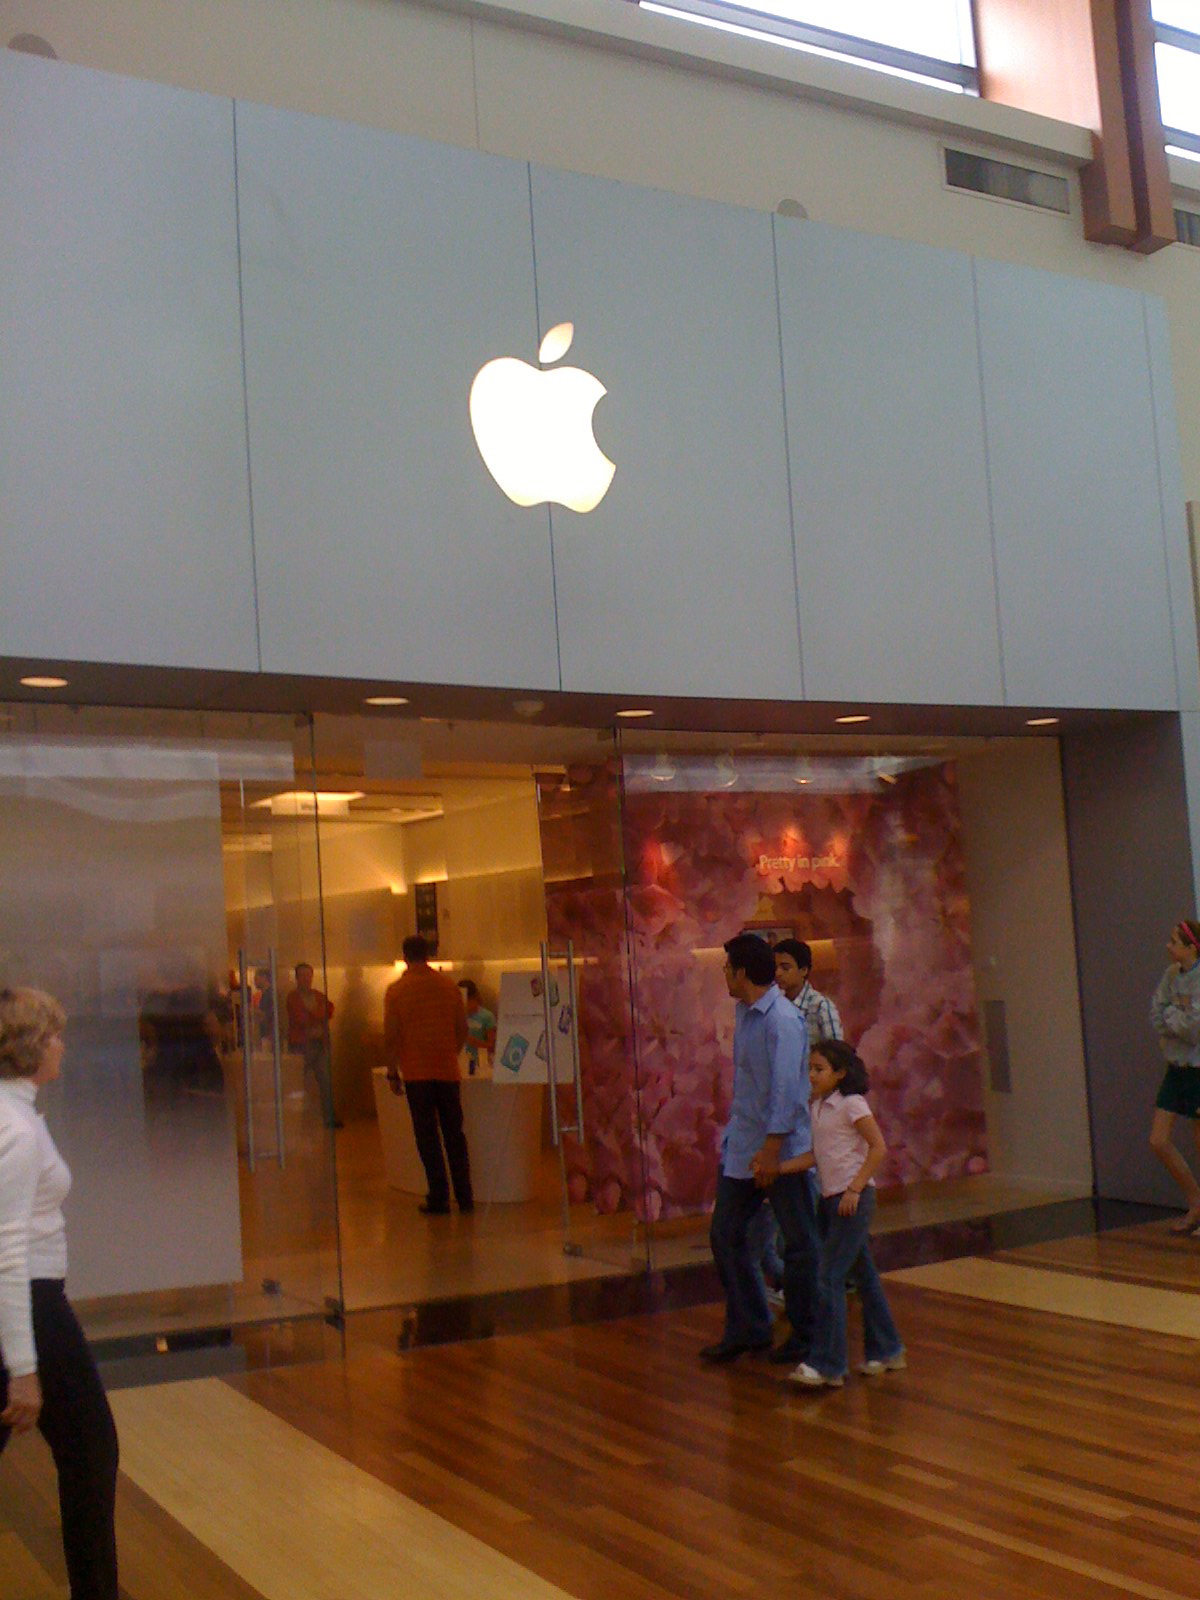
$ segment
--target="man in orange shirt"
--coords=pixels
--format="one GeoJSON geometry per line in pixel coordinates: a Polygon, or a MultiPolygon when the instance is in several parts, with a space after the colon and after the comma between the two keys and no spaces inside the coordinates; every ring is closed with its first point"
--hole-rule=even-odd
{"type": "Polygon", "coordinates": [[[469,1035],[462,994],[453,980],[429,967],[430,946],[420,934],[405,938],[402,947],[406,970],[387,990],[384,1002],[385,1055],[389,1084],[396,1095],[407,1094],[417,1148],[427,1177],[428,1193],[418,1210],[426,1214],[447,1214],[451,1208],[446,1164],[460,1212],[474,1210],[467,1143],[464,1135],[458,1055],[469,1035]]]}

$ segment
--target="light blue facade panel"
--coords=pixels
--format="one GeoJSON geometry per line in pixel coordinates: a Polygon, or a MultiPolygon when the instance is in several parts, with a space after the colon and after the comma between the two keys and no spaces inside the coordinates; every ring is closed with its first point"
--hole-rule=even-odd
{"type": "Polygon", "coordinates": [[[1196,597],[1187,525],[1186,504],[1171,369],[1169,330],[1164,303],[1159,298],[1147,295],[1144,299],[1158,455],[1160,499],[1167,566],[1180,710],[1200,711],[1200,658],[1198,654],[1196,597]]]}
{"type": "Polygon", "coordinates": [[[1013,705],[1169,709],[1177,703],[1151,387],[1141,295],[1114,287],[1004,264],[977,263],[981,343],[1007,699],[1013,705]]]}
{"type": "Polygon", "coordinates": [[[542,331],[567,320],[575,325],[574,345],[564,359],[594,373],[608,391],[594,413],[595,438],[617,469],[606,497],[588,514],[552,507],[564,689],[622,693],[796,699],[801,692],[770,217],[715,204],[535,167],[532,172],[539,313],[542,331]]]}
{"type": "Polygon", "coordinates": [[[996,704],[1003,700],[971,261],[963,255],[781,217],[776,223],[782,340],[805,683],[808,698],[831,701],[996,704]]]}
{"type": "Polygon", "coordinates": [[[238,105],[238,145],[248,398],[264,670],[349,677],[558,688],[558,671],[549,523],[545,507],[521,510],[501,494],[476,450],[467,409],[472,380],[484,362],[534,343],[535,315],[527,166],[311,116],[238,105]]]}
{"type": "Polygon", "coordinates": [[[232,108],[227,101],[0,51],[0,637],[5,655],[249,671],[258,668],[240,341],[232,108]]]}

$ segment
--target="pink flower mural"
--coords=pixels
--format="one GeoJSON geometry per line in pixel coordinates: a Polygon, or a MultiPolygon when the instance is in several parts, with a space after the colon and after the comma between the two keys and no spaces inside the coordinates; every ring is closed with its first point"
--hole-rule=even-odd
{"type": "Polygon", "coordinates": [[[587,1140],[569,1151],[570,1190],[605,1212],[628,1207],[648,1220],[705,1209],[714,1197],[720,1136],[731,1093],[733,1011],[722,976],[723,942],[744,928],[789,929],[814,945],[814,981],[839,1003],[845,1027],[872,1071],[872,1102],[891,1149],[884,1183],[903,1184],[987,1170],[981,1047],[971,960],[970,931],[954,766],[948,764],[898,772],[893,782],[802,795],[749,788],[708,791],[676,787],[624,795],[624,841],[616,835],[617,777],[614,766],[574,769],[565,795],[543,794],[543,844],[562,853],[564,827],[573,833],[572,858],[582,870],[548,885],[549,936],[556,944],[570,937],[581,955],[580,1014],[587,1140]]]}

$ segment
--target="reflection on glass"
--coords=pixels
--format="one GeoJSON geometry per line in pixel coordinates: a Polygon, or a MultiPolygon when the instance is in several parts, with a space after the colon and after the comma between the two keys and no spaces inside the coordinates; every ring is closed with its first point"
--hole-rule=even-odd
{"type": "Polygon", "coordinates": [[[67,1007],[71,1069],[45,1107],[76,1179],[72,1199],[72,1288],[80,1298],[234,1283],[243,1277],[237,1157],[216,1044],[220,1031],[211,1003],[226,965],[218,762],[213,753],[167,746],[151,751],[117,741],[7,738],[0,751],[0,981],[44,986],[67,1007]]]}

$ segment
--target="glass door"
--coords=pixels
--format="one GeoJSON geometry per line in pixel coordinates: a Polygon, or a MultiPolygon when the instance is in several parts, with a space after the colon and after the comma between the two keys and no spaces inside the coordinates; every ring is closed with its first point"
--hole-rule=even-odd
{"type": "MultiPolygon", "coordinates": [[[[0,718],[0,983],[41,987],[58,996],[69,1015],[63,1080],[46,1092],[43,1110],[74,1176],[67,1213],[73,1297],[92,1338],[154,1340],[160,1349],[230,1340],[239,1324],[324,1323],[339,1292],[332,1133],[287,1094],[300,1086],[282,1029],[276,1058],[272,1029],[266,1075],[241,970],[270,970],[273,951],[279,993],[286,963],[320,958],[320,901],[310,767],[302,738],[298,765],[292,719],[10,706],[0,718]],[[308,794],[308,817],[301,802],[276,815],[274,796],[308,794]]],[[[294,1342],[280,1334],[264,1353],[285,1355],[294,1342]]]]}
{"type": "Polygon", "coordinates": [[[230,1023],[222,1059],[228,1098],[235,1108],[241,1181],[241,1214],[244,1257],[243,1307],[261,1316],[299,1317],[342,1314],[338,1233],[335,1134],[339,1126],[333,1094],[330,1020],[322,910],[318,824],[320,805],[338,806],[342,797],[317,795],[311,771],[311,730],[306,721],[290,740],[229,772],[221,788],[230,1023]]]}
{"type": "Polygon", "coordinates": [[[547,939],[542,952],[544,1013],[541,1030],[551,1087],[552,1131],[558,1145],[562,1187],[562,1233],[565,1252],[627,1272],[650,1268],[654,1219],[644,1140],[644,1094],[632,1013],[619,776],[616,758],[604,758],[538,774],[538,798],[546,903],[547,939]]]}

